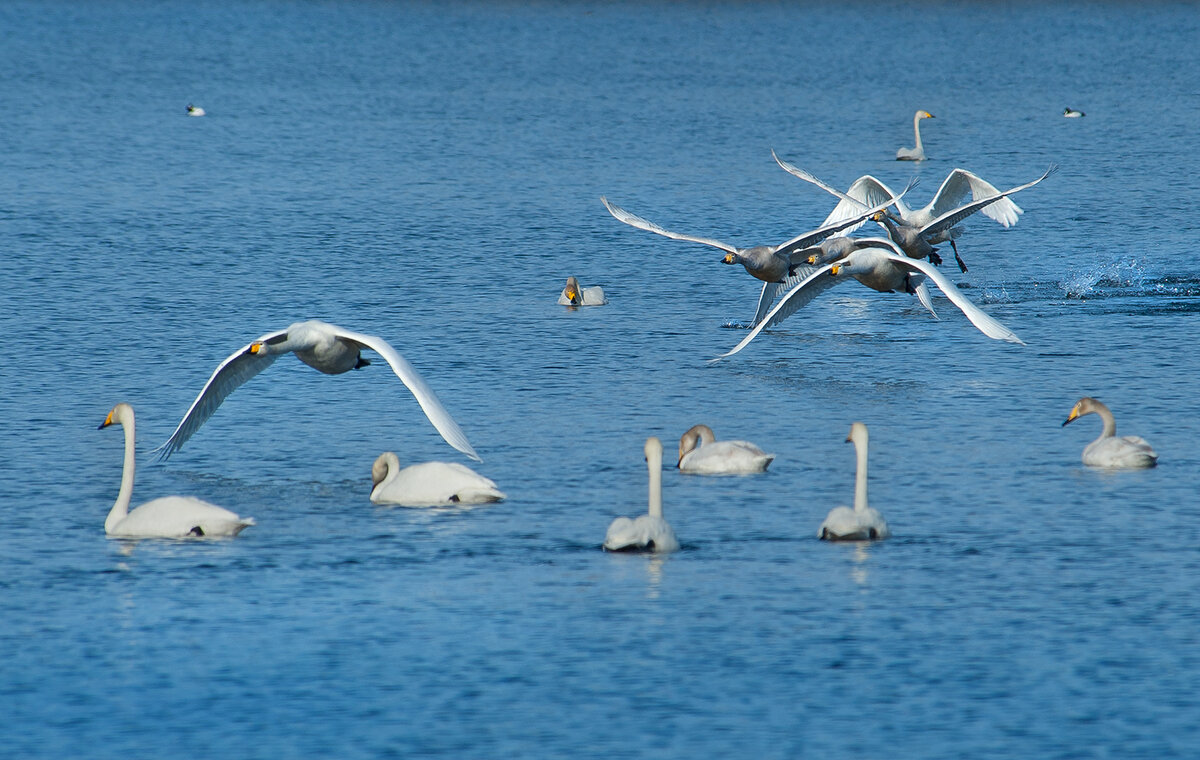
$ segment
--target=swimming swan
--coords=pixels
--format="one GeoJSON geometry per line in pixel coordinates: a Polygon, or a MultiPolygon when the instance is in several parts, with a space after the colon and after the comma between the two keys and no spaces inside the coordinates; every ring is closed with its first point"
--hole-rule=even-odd
{"type": "Polygon", "coordinates": [[[228,537],[236,535],[256,522],[251,518],[242,518],[230,511],[193,497],[170,496],[154,499],[129,511],[135,475],[135,420],[133,408],[125,403],[118,403],[108,414],[100,429],[116,424],[122,425],[124,432],[124,463],[119,494],[105,521],[105,534],[116,537],[145,538],[228,537]]]}
{"type": "Polygon", "coordinates": [[[1110,410],[1102,403],[1094,398],[1084,397],[1075,404],[1063,426],[1082,416],[1094,413],[1099,415],[1104,423],[1100,437],[1085,447],[1082,456],[1082,462],[1089,466],[1119,469],[1147,468],[1156,466],[1158,455],[1154,450],[1143,438],[1136,436],[1116,437],[1115,420],[1110,410]]]}
{"type": "Polygon", "coordinates": [[[460,463],[434,462],[421,463],[401,468],[398,456],[393,452],[383,452],[372,464],[373,488],[369,498],[373,503],[415,507],[481,504],[502,501],[505,497],[493,481],[476,473],[460,463]]]}
{"type": "Polygon", "coordinates": [[[857,461],[854,508],[840,506],[831,510],[819,528],[818,537],[824,540],[871,540],[889,538],[890,532],[887,523],[878,511],[868,506],[867,487],[868,455],[868,429],[862,422],[854,422],[846,441],[854,444],[857,461]]]}
{"type": "Polygon", "coordinates": [[[926,157],[923,146],[919,129],[919,123],[921,119],[928,118],[935,118],[929,111],[919,110],[914,115],[913,124],[915,143],[915,148],[902,148],[897,151],[895,160],[923,161],[926,157]]]}
{"type": "Polygon", "coordinates": [[[608,528],[603,546],[607,551],[649,551],[659,553],[673,552],[680,548],[672,528],[663,518],[661,496],[661,481],[663,448],[660,439],[651,436],[645,443],[644,450],[649,473],[649,484],[648,513],[633,519],[622,517],[616,518],[608,528]]]}
{"type": "Polygon", "coordinates": [[[352,332],[328,323],[313,320],[293,324],[286,329],[266,334],[226,358],[214,372],[166,443],[156,449],[164,460],[179,449],[209,418],[232,392],[272,364],[281,354],[294,353],[299,360],[325,374],[340,374],[370,364],[361,355],[362,349],[369,349],[383,357],[412,393],[435,428],[450,445],[475,460],[481,461],[462,431],[409,362],[381,338],[352,332]]]}
{"type": "Polygon", "coordinates": [[[593,306],[606,305],[608,301],[601,286],[594,286],[581,288],[576,277],[570,275],[567,279],[566,285],[562,291],[558,300],[558,305],[579,306],[593,306]]]}
{"type": "Polygon", "coordinates": [[[1085,116],[1084,112],[1070,108],[1069,106],[1064,109],[1063,116],[1066,118],[1080,118],[1085,116]]]}
{"type": "Polygon", "coordinates": [[[188,104],[187,109],[187,115],[194,117],[201,117],[206,115],[205,109],[199,107],[192,104],[188,104]]]}
{"type": "Polygon", "coordinates": [[[684,433],[680,439],[678,469],[682,472],[698,474],[743,474],[763,472],[775,458],[775,454],[768,454],[750,442],[738,440],[717,441],[711,428],[702,424],[697,424],[684,433]]]}

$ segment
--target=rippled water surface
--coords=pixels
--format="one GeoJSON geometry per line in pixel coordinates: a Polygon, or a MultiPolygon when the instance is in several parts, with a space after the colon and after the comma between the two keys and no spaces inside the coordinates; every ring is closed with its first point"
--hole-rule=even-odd
{"type": "Polygon", "coordinates": [[[0,559],[0,743],[7,757],[693,757],[1152,758],[1196,756],[1200,670],[1200,463],[1196,443],[1200,276],[1194,253],[1200,170],[1200,12],[1186,4],[332,3],[76,2],[0,4],[0,232],[5,270],[0,559]],[[740,340],[759,288],[715,251],[622,226],[599,205],[600,194],[667,227],[744,245],[779,242],[822,221],[833,200],[778,169],[770,150],[840,186],[868,172],[924,201],[956,165],[1009,188],[1059,163],[1060,172],[1016,198],[1026,213],[1011,230],[974,217],[959,242],[969,273],[942,267],[964,292],[1027,341],[1024,347],[985,339],[942,297],[935,322],[910,297],[839,287],[725,362],[705,363],[740,340]],[[168,463],[151,459],[219,361],[255,337],[310,317],[386,338],[418,368],[465,430],[509,500],[472,510],[381,509],[368,502],[370,461],[389,448],[406,461],[465,460],[443,443],[386,365],[326,378],[287,356],[235,394],[168,463]],[[120,483],[121,432],[95,428],[118,400],[136,406],[141,457],[134,500],[189,493],[258,519],[235,541],[128,543],[104,538],[102,524],[120,483]],[[664,504],[684,549],[666,558],[604,554],[598,546],[612,517],[645,509],[644,438],[665,440],[664,504]],[[828,509],[853,499],[854,451],[843,440],[854,419],[871,427],[871,496],[895,534],[874,546],[824,545],[814,535],[828,509]],[[779,455],[765,476],[741,478],[684,477],[671,467],[677,436],[701,420],[723,437],[748,438],[779,455]],[[1145,436],[1162,455],[1156,470],[1110,474],[1084,469],[1078,456],[1100,429],[1095,417],[1059,427],[1080,395],[1098,396],[1116,411],[1119,432],[1145,436]],[[610,306],[572,311],[554,303],[568,273],[607,289],[610,306]],[[920,107],[928,161],[894,162],[920,107]]]}

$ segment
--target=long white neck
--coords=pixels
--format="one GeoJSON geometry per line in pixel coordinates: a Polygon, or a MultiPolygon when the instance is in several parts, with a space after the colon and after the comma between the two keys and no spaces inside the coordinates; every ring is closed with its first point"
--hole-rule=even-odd
{"type": "Polygon", "coordinates": [[[919,152],[923,150],[920,132],[919,131],[920,113],[914,114],[914,120],[913,124],[914,128],[915,145],[915,149],[919,152]]]}
{"type": "Polygon", "coordinates": [[[110,534],[117,524],[127,517],[133,489],[135,470],[135,423],[131,415],[127,415],[120,421],[124,431],[124,458],[121,484],[118,496],[105,521],[105,532],[110,534]]]}
{"type": "Polygon", "coordinates": [[[398,456],[393,452],[388,451],[380,455],[372,467],[372,474],[374,485],[372,492],[372,497],[377,492],[388,487],[399,476],[400,466],[398,456]]]}
{"type": "Polygon", "coordinates": [[[855,511],[861,512],[867,509],[868,505],[867,483],[868,475],[868,448],[867,441],[856,436],[853,440],[856,452],[857,462],[855,488],[855,501],[854,505],[855,511]]]}
{"type": "Polygon", "coordinates": [[[1116,430],[1115,419],[1109,408],[1097,404],[1093,409],[1101,418],[1103,422],[1103,429],[1100,437],[1101,439],[1115,436],[1116,430]]]}
{"type": "Polygon", "coordinates": [[[653,446],[648,443],[646,449],[646,457],[649,475],[648,500],[648,514],[652,517],[662,518],[663,514],[661,495],[662,457],[661,444],[653,446]]]}

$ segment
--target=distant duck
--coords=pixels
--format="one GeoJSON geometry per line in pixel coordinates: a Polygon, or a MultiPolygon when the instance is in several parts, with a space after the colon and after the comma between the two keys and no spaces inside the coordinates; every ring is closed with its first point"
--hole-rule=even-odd
{"type": "Polygon", "coordinates": [[[824,540],[865,540],[884,539],[890,536],[890,531],[886,522],[878,511],[868,506],[867,489],[868,447],[868,429],[862,422],[854,422],[846,442],[853,442],[856,451],[857,463],[854,508],[840,506],[832,509],[819,528],[818,537],[824,540]]]}
{"type": "Polygon", "coordinates": [[[581,288],[576,277],[570,275],[567,279],[566,285],[562,291],[558,300],[558,305],[579,306],[596,306],[608,304],[602,287],[596,286],[581,288]]]}
{"type": "Polygon", "coordinates": [[[776,456],[766,453],[757,446],[747,441],[735,440],[717,441],[711,428],[701,423],[689,429],[680,439],[678,469],[682,472],[698,474],[743,474],[764,472],[776,456]]]}
{"type": "Polygon", "coordinates": [[[661,495],[662,456],[663,452],[661,441],[654,436],[646,440],[644,449],[649,475],[648,512],[633,519],[626,517],[616,518],[608,528],[603,546],[607,551],[646,551],[660,553],[674,552],[680,548],[672,528],[663,517],[661,495]]]}
{"type": "Polygon", "coordinates": [[[1079,118],[1085,116],[1085,113],[1081,111],[1075,110],[1069,107],[1066,107],[1063,112],[1063,116],[1067,118],[1079,118]]]}
{"type": "Polygon", "coordinates": [[[1102,403],[1094,398],[1084,397],[1075,404],[1063,426],[1082,416],[1094,413],[1100,416],[1103,422],[1103,427],[1100,437],[1087,446],[1082,453],[1082,462],[1089,466],[1116,469],[1126,469],[1147,468],[1156,466],[1158,455],[1154,450],[1143,438],[1136,436],[1116,437],[1115,420],[1110,410],[1102,403]]]}
{"type": "Polygon", "coordinates": [[[911,149],[907,148],[902,148],[897,151],[896,160],[921,161],[926,159],[919,129],[919,123],[921,119],[928,118],[935,118],[929,111],[919,110],[914,114],[913,123],[915,142],[915,147],[911,149]]]}
{"type": "Polygon", "coordinates": [[[129,511],[135,475],[135,418],[132,406],[120,402],[108,414],[99,429],[120,423],[124,430],[124,462],[119,494],[105,521],[105,531],[108,536],[131,538],[165,538],[232,537],[256,523],[252,518],[243,518],[228,510],[193,497],[183,496],[171,496],[156,498],[129,511]]]}
{"type": "Polygon", "coordinates": [[[199,107],[192,104],[188,104],[187,109],[187,115],[194,117],[201,117],[206,115],[205,109],[199,107]]]}
{"type": "Polygon", "coordinates": [[[385,452],[376,459],[372,467],[373,488],[369,499],[377,504],[419,507],[483,504],[502,501],[505,497],[493,481],[476,473],[462,464],[443,462],[427,462],[401,468],[398,456],[393,452],[385,452]]]}

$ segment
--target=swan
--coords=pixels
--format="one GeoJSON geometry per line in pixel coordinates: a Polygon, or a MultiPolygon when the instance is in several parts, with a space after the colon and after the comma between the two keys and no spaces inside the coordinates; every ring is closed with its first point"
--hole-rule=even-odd
{"type": "Polygon", "coordinates": [[[201,117],[206,115],[205,109],[199,107],[192,104],[188,104],[187,109],[187,115],[194,117],[201,117]]]}
{"type": "Polygon", "coordinates": [[[435,428],[450,445],[477,461],[481,461],[462,431],[412,365],[381,338],[349,331],[323,321],[312,320],[292,324],[288,328],[263,335],[224,359],[211,376],[169,439],[154,451],[162,451],[161,458],[165,459],[180,448],[209,418],[232,392],[272,364],[281,354],[294,353],[299,360],[325,374],[340,374],[370,364],[361,355],[362,349],[369,349],[383,357],[412,393],[435,428]]]}
{"type": "Polygon", "coordinates": [[[717,441],[711,428],[702,424],[697,424],[684,433],[680,440],[679,449],[678,469],[682,472],[701,474],[742,474],[764,472],[775,457],[749,442],[738,440],[717,441]]]}
{"type": "Polygon", "coordinates": [[[879,239],[880,246],[856,250],[843,259],[815,268],[809,276],[785,295],[764,319],[750,331],[746,337],[728,352],[712,359],[710,363],[738,353],[764,329],[779,323],[811,301],[818,295],[844,280],[840,275],[848,275],[874,290],[885,292],[900,290],[911,293],[915,290],[914,281],[923,276],[932,281],[955,306],[987,337],[1025,345],[1017,335],[977,307],[952,283],[931,264],[903,255],[894,248],[883,246],[888,243],[879,239]]]}
{"type": "Polygon", "coordinates": [[[372,465],[373,488],[369,498],[373,503],[417,507],[480,504],[500,501],[506,498],[493,481],[476,473],[462,464],[442,462],[427,462],[401,468],[398,456],[390,451],[379,455],[372,465]]]}
{"type": "Polygon", "coordinates": [[[1156,466],[1158,455],[1154,450],[1143,438],[1136,436],[1116,437],[1115,419],[1106,405],[1091,397],[1083,397],[1072,408],[1067,419],[1062,423],[1064,427],[1075,419],[1085,415],[1094,413],[1099,415],[1104,423],[1100,437],[1085,447],[1082,456],[1082,462],[1089,466],[1119,469],[1147,468],[1156,466]]]}
{"type": "Polygon", "coordinates": [[[1084,112],[1070,108],[1069,106],[1064,109],[1063,116],[1066,118],[1080,118],[1085,116],[1084,112]]]}
{"type": "Polygon", "coordinates": [[[878,511],[868,506],[867,487],[868,459],[868,428],[861,422],[854,422],[846,441],[854,444],[857,460],[854,507],[839,506],[831,510],[819,528],[818,537],[824,540],[865,540],[884,539],[890,537],[890,531],[885,520],[878,511]]]}
{"type": "Polygon", "coordinates": [[[671,527],[662,516],[661,481],[663,447],[658,437],[649,437],[645,443],[644,450],[649,473],[648,513],[635,518],[617,517],[608,528],[603,546],[607,551],[648,551],[662,553],[677,551],[680,547],[671,527]]]}
{"type": "Polygon", "coordinates": [[[711,238],[675,233],[631,213],[601,197],[601,201],[613,217],[628,225],[673,239],[698,243],[714,247],[727,252],[721,261],[726,264],[741,264],[750,275],[764,282],[754,319],[756,325],[767,312],[779,293],[794,286],[809,274],[809,269],[803,265],[809,253],[806,249],[818,244],[826,238],[863,221],[904,195],[915,185],[915,180],[899,195],[862,212],[861,218],[853,216],[802,234],[779,245],[768,245],[739,248],[711,238]]]}
{"type": "Polygon", "coordinates": [[[896,154],[896,160],[921,161],[926,159],[919,129],[919,123],[921,119],[928,118],[935,118],[929,111],[919,110],[914,113],[913,124],[915,143],[915,148],[900,148],[896,154]]]}
{"type": "Polygon", "coordinates": [[[558,304],[572,306],[593,306],[606,305],[608,301],[601,286],[594,286],[581,288],[576,277],[570,275],[567,279],[566,285],[562,291],[558,300],[558,304]]]}
{"type": "Polygon", "coordinates": [[[256,524],[252,518],[243,518],[230,511],[193,497],[181,496],[168,496],[155,499],[129,510],[135,475],[135,420],[133,408],[128,403],[118,403],[108,414],[99,429],[120,423],[124,430],[124,460],[121,483],[118,496],[105,521],[105,534],[116,537],[145,538],[228,537],[238,535],[244,528],[256,524]]]}

